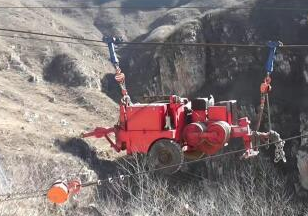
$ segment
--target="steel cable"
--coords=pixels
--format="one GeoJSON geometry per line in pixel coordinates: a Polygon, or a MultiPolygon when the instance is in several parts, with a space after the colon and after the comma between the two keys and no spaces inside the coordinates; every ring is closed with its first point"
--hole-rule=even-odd
{"type": "MultiPolygon", "coordinates": [[[[231,151],[229,152],[215,155],[209,156],[202,158],[190,161],[187,161],[179,164],[175,164],[167,166],[161,167],[162,168],[153,169],[145,171],[137,172],[132,174],[122,175],[112,178],[95,181],[86,183],[81,186],[85,187],[91,186],[95,185],[98,185],[104,182],[108,182],[111,180],[121,179],[129,177],[132,177],[137,175],[141,175],[158,171],[176,166],[182,165],[195,163],[208,160],[215,159],[221,157],[244,152],[247,150],[245,149],[241,149],[239,150],[231,151]]],[[[308,134],[301,134],[303,135],[299,135],[291,137],[284,139],[281,140],[283,141],[289,141],[295,139],[306,137],[308,137],[308,134]]],[[[282,141],[274,141],[276,142],[272,142],[264,144],[259,145],[258,148],[260,148],[276,144],[282,141]]]]}
{"type": "MultiPolygon", "coordinates": [[[[81,185],[82,188],[93,186],[98,186],[102,184],[103,183],[111,183],[115,180],[122,180],[126,178],[128,178],[139,175],[143,175],[149,173],[151,173],[176,166],[195,163],[203,161],[210,160],[221,157],[239,153],[246,151],[246,149],[239,149],[241,150],[230,151],[230,152],[214,155],[203,158],[198,159],[181,163],[150,170],[138,172],[130,174],[124,175],[120,175],[116,177],[99,180],[83,183],[81,185]]],[[[48,189],[47,190],[43,190],[31,192],[11,193],[4,194],[0,194],[1,197],[6,197],[5,199],[1,200],[0,199],[0,203],[2,202],[9,201],[20,200],[39,197],[45,196],[48,189]],[[20,195],[22,196],[21,197],[17,197],[20,195]]],[[[308,134],[303,134],[295,136],[294,136],[284,139],[281,140],[283,141],[288,141],[300,138],[307,137],[308,137],[308,134]]],[[[276,144],[282,141],[277,141],[273,142],[264,144],[258,146],[258,148],[260,148],[276,144]]]]}
{"type": "MultiPolygon", "coordinates": [[[[201,47],[199,46],[206,47],[222,47],[255,48],[267,48],[267,45],[263,44],[248,44],[226,43],[193,43],[171,42],[119,42],[115,44],[118,46],[124,45],[129,46],[133,45],[136,46],[194,46],[201,47]]],[[[85,38],[76,36],[69,36],[53,34],[49,34],[29,31],[3,28],[0,28],[0,31],[6,32],[19,33],[23,34],[40,36],[60,38],[67,39],[71,39],[73,40],[89,42],[104,43],[102,40],[85,38]]],[[[37,38],[26,37],[10,35],[2,35],[2,37],[20,38],[24,39],[39,40],[46,40],[63,43],[81,44],[85,43],[78,42],[64,41],[56,41],[47,39],[37,38]]],[[[279,48],[283,49],[288,48],[307,48],[308,44],[287,44],[279,48]]],[[[86,45],[93,45],[91,44],[85,44],[86,45]]],[[[100,46],[94,44],[94,46],[100,46]]]]}
{"type": "Polygon", "coordinates": [[[92,6],[84,6],[80,5],[68,6],[54,6],[48,5],[50,6],[0,6],[0,9],[114,9],[131,10],[135,10],[168,9],[199,9],[210,10],[219,9],[223,10],[234,9],[241,9],[268,10],[278,10],[287,11],[285,10],[294,11],[304,11],[308,10],[308,7],[281,7],[265,6],[261,7],[247,6],[237,6],[223,7],[215,6],[217,7],[211,6],[92,6]]]}

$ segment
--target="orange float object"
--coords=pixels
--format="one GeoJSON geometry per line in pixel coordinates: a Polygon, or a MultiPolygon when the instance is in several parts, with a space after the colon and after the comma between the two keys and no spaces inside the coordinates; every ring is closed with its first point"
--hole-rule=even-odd
{"type": "Polygon", "coordinates": [[[81,189],[81,185],[80,181],[75,180],[70,182],[66,184],[66,183],[60,180],[57,180],[48,191],[47,193],[47,197],[50,202],[57,204],[62,204],[66,202],[69,198],[71,195],[79,193],[80,189],[81,189]]]}

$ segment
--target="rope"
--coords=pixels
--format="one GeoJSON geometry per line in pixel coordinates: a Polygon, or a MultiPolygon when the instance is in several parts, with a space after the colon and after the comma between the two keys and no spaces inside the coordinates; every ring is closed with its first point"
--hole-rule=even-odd
{"type": "MultiPolygon", "coordinates": [[[[203,161],[210,160],[234,154],[241,153],[246,151],[246,149],[239,149],[241,150],[230,151],[230,152],[214,155],[190,161],[183,162],[178,164],[171,165],[155,169],[151,169],[151,170],[133,173],[134,174],[121,175],[117,177],[100,180],[95,181],[82,184],[82,187],[87,187],[95,185],[100,185],[103,183],[108,182],[112,183],[111,182],[118,179],[122,180],[125,178],[131,177],[139,175],[143,175],[149,173],[158,171],[176,166],[188,164],[191,164],[203,161]]],[[[287,141],[304,137],[308,137],[308,134],[301,134],[303,135],[299,135],[291,137],[277,141],[259,145],[258,148],[260,148],[276,144],[281,142],[282,141],[286,142],[287,141]]]]}
{"type": "MultiPolygon", "coordinates": [[[[108,46],[106,45],[93,44],[80,42],[65,41],[61,40],[55,40],[42,38],[32,37],[25,37],[17,35],[6,35],[0,34],[0,37],[15,39],[33,40],[38,41],[43,41],[59,43],[74,44],[79,45],[83,45],[97,47],[108,48],[108,46]]],[[[145,49],[148,47],[121,47],[121,49],[145,49]]],[[[118,49],[118,47],[115,47],[115,49],[118,49]]],[[[28,51],[27,54],[28,56],[28,51]]]]}
{"type": "MultiPolygon", "coordinates": [[[[249,48],[267,48],[267,46],[262,44],[247,44],[225,43],[192,43],[170,42],[118,42],[117,46],[121,45],[125,45],[129,46],[131,45],[154,46],[181,46],[214,47],[228,47],[249,48]]],[[[0,28],[0,31],[7,32],[20,33],[22,34],[33,35],[51,37],[61,38],[66,39],[70,39],[80,41],[92,42],[101,43],[106,43],[101,40],[95,39],[82,38],[77,36],[66,36],[62,35],[50,34],[35,32],[23,30],[10,29],[4,28],[0,28]]],[[[61,41],[57,41],[46,39],[27,37],[8,35],[2,35],[2,37],[20,38],[24,39],[37,40],[46,40],[54,42],[66,43],[79,44],[92,45],[79,42],[61,41]]],[[[284,45],[281,49],[290,48],[308,48],[308,44],[293,44],[288,45],[284,45]]],[[[100,45],[96,45],[94,43],[93,46],[98,46],[100,45]]],[[[126,48],[130,48],[131,50],[131,47],[124,47],[126,48]]]]}
{"type": "MultiPolygon", "coordinates": [[[[164,43],[158,42],[118,42],[117,45],[146,45],[157,46],[161,45],[168,46],[211,46],[232,47],[268,47],[265,45],[243,44],[230,44],[210,43],[174,43],[168,42],[164,43]]],[[[83,38],[75,36],[66,36],[62,35],[50,34],[36,32],[21,30],[2,28],[0,28],[0,31],[9,32],[20,33],[24,34],[33,35],[43,36],[60,38],[71,39],[81,41],[104,43],[106,43],[101,40],[83,38]]],[[[26,39],[28,38],[24,38],[22,39],[26,39]]],[[[12,37],[14,36],[9,36],[12,37]]]]}
{"type": "MultiPolygon", "coordinates": [[[[24,192],[9,193],[7,194],[0,194],[0,197],[15,196],[21,196],[25,195],[36,194],[42,192],[42,190],[36,190],[38,191],[24,192]]],[[[45,190],[46,192],[48,191],[46,190],[45,190]]]]}
{"type": "Polygon", "coordinates": [[[17,197],[8,197],[2,200],[0,200],[0,203],[5,202],[15,201],[29,199],[40,198],[46,196],[47,193],[43,193],[44,191],[43,192],[42,190],[42,194],[31,195],[27,196],[17,197]]]}
{"type": "Polygon", "coordinates": [[[28,31],[22,30],[10,29],[4,28],[0,28],[0,31],[9,32],[20,33],[32,35],[37,35],[42,36],[53,37],[60,38],[71,39],[90,42],[94,42],[105,43],[102,40],[90,39],[81,38],[76,36],[72,37],[70,36],[58,35],[54,34],[50,34],[35,32],[28,31]]]}
{"type": "Polygon", "coordinates": [[[0,197],[4,197],[5,198],[0,198],[0,203],[2,202],[13,201],[27,199],[34,198],[38,198],[44,196],[46,196],[48,189],[44,189],[46,190],[40,190],[29,192],[18,192],[14,193],[0,194],[0,197]]]}
{"type": "Polygon", "coordinates": [[[64,43],[71,44],[78,44],[91,46],[104,47],[108,48],[108,46],[104,45],[93,44],[78,42],[65,41],[59,40],[46,39],[42,38],[31,37],[27,37],[11,35],[4,35],[0,34],[0,37],[10,38],[14,39],[16,38],[28,40],[46,41],[49,42],[64,43]]]}
{"type": "MultiPolygon", "coordinates": [[[[98,185],[98,186],[102,184],[103,183],[113,183],[114,180],[123,180],[126,178],[128,178],[139,175],[143,175],[149,173],[154,172],[168,168],[170,168],[176,166],[195,163],[203,161],[208,160],[214,159],[246,151],[245,149],[239,149],[241,150],[230,151],[230,152],[214,155],[203,158],[197,159],[196,160],[183,162],[179,164],[176,164],[146,171],[143,171],[125,175],[120,175],[116,177],[99,180],[88,182],[81,184],[82,188],[98,185]]],[[[48,189],[46,190],[40,190],[32,192],[12,193],[4,194],[0,194],[0,196],[5,197],[7,197],[5,199],[1,200],[0,201],[1,202],[2,202],[27,199],[33,198],[37,198],[41,197],[46,196],[48,189]],[[15,196],[22,196],[20,197],[13,197],[15,196]]],[[[302,134],[296,136],[290,137],[282,140],[284,142],[299,138],[308,137],[308,134],[302,134]]],[[[259,145],[258,148],[260,148],[276,144],[282,141],[280,140],[281,141],[277,141],[269,143],[259,145]]]]}
{"type": "MultiPolygon", "coordinates": [[[[88,182],[81,184],[82,188],[98,185],[98,186],[102,184],[103,183],[113,183],[114,180],[124,180],[125,178],[129,178],[135,176],[142,175],[158,171],[176,166],[195,163],[203,161],[210,160],[238,153],[241,153],[247,150],[245,149],[239,149],[241,150],[230,151],[230,152],[214,155],[203,158],[197,159],[196,160],[183,162],[179,164],[176,164],[146,171],[143,171],[125,175],[120,175],[116,177],[99,180],[88,182]]],[[[46,196],[48,189],[46,190],[41,190],[30,192],[12,193],[4,194],[0,194],[0,197],[6,197],[5,199],[1,200],[0,201],[1,202],[2,202],[27,199],[34,198],[38,198],[44,196],[46,196]]],[[[264,144],[259,145],[258,148],[260,148],[276,144],[281,142],[282,141],[286,142],[295,139],[306,137],[308,137],[308,134],[302,134],[296,136],[290,137],[282,140],[264,144]]]]}

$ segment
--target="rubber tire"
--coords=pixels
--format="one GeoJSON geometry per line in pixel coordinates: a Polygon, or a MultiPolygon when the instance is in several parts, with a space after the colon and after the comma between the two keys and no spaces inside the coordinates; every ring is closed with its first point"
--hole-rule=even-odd
{"type": "Polygon", "coordinates": [[[153,172],[165,175],[170,175],[175,173],[180,170],[181,166],[184,161],[184,155],[180,145],[173,140],[167,139],[160,139],[153,144],[147,156],[147,162],[149,169],[149,171],[154,170],[153,172]],[[164,163],[163,162],[159,160],[161,159],[163,150],[167,155],[168,159],[169,160],[164,163]],[[168,168],[163,169],[163,167],[167,167],[168,168]],[[160,170],[155,170],[158,169],[160,170]]]}

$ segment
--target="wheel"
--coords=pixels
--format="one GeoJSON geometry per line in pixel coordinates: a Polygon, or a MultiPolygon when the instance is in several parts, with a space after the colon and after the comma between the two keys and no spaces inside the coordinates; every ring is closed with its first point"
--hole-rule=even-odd
{"type": "Polygon", "coordinates": [[[180,169],[182,164],[184,161],[184,155],[180,145],[174,141],[172,140],[166,139],[163,139],[156,141],[152,146],[148,154],[147,162],[150,170],[156,170],[157,173],[170,175],[176,173],[180,169]]]}

